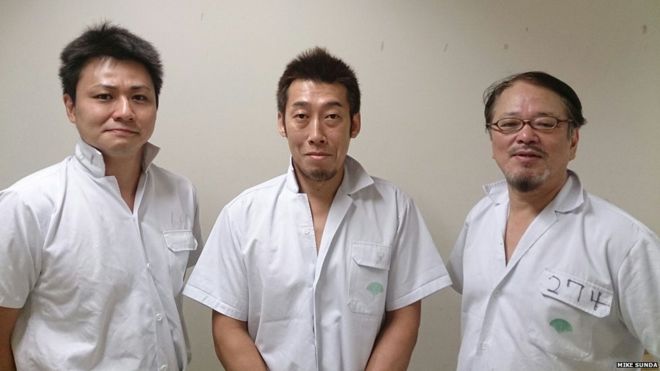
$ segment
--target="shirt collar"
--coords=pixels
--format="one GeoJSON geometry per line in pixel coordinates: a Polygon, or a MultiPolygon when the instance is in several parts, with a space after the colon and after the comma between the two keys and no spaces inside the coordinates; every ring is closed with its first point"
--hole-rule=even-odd
{"type": "MultiPolygon", "coordinates": [[[[344,167],[344,175],[338,191],[345,194],[352,194],[357,192],[362,189],[367,187],[374,183],[373,179],[368,174],[358,161],[347,155],[344,167]]],[[[286,176],[286,188],[295,193],[301,192],[296,178],[292,160],[292,158],[290,158],[288,170],[286,176]]]]}
{"type": "Polygon", "coordinates": [[[344,177],[339,189],[342,193],[350,195],[355,193],[373,184],[374,182],[372,178],[368,174],[358,161],[349,156],[347,156],[344,167],[345,170],[344,177]]]}
{"type": "MultiPolygon", "coordinates": [[[[556,212],[569,212],[577,208],[583,204],[584,200],[584,190],[577,174],[571,170],[567,170],[568,174],[567,180],[560,191],[551,203],[556,212]]],[[[484,185],[483,189],[487,196],[493,203],[497,205],[508,202],[508,188],[505,180],[500,181],[484,185]]]]}
{"type": "MultiPolygon", "coordinates": [[[[76,145],[75,152],[75,156],[82,166],[94,176],[97,177],[101,177],[105,176],[105,164],[103,158],[103,154],[97,149],[88,144],[81,139],[79,139],[76,145]]],[[[143,172],[147,172],[153,161],[160,149],[159,147],[148,142],[145,144],[142,165],[143,172]]]]}

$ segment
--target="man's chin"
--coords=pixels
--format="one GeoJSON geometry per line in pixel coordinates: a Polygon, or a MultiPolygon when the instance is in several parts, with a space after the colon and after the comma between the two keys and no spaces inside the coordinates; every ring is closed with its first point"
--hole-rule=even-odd
{"type": "Polygon", "coordinates": [[[317,182],[323,182],[328,181],[334,178],[334,176],[338,173],[335,171],[331,171],[320,169],[317,169],[302,173],[308,179],[317,182]]]}
{"type": "Polygon", "coordinates": [[[548,178],[548,174],[546,171],[545,173],[538,175],[521,174],[513,175],[506,175],[506,180],[508,185],[520,192],[524,193],[533,191],[539,188],[544,182],[548,178]]]}

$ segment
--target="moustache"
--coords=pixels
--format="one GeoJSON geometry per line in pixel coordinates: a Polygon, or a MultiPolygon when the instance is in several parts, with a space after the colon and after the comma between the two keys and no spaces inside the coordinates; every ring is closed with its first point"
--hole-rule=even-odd
{"type": "Polygon", "coordinates": [[[546,152],[540,148],[536,146],[532,145],[525,145],[523,146],[515,147],[509,150],[508,153],[510,156],[519,155],[531,155],[535,156],[544,157],[546,156],[546,152]]]}

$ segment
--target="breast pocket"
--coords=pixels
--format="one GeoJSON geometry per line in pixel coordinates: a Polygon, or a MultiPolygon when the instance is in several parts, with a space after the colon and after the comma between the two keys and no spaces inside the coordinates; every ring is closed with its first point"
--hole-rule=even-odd
{"type": "Polygon", "coordinates": [[[168,258],[170,273],[172,280],[174,292],[178,293],[181,289],[183,285],[183,280],[188,261],[189,256],[191,252],[197,249],[198,244],[191,230],[171,230],[163,232],[164,241],[168,249],[168,258]]]}
{"type": "Polygon", "coordinates": [[[553,270],[545,270],[538,282],[538,290],[532,302],[532,309],[537,315],[529,330],[530,337],[532,344],[545,352],[566,360],[579,360],[589,357],[592,353],[592,342],[594,329],[598,321],[610,314],[613,293],[611,289],[594,284],[585,279],[564,272],[553,270]]]}
{"type": "Polygon", "coordinates": [[[390,247],[376,244],[361,242],[354,242],[352,246],[349,276],[349,296],[348,307],[355,313],[375,315],[381,315],[384,311],[388,280],[388,275],[390,266],[391,254],[390,247]]]}

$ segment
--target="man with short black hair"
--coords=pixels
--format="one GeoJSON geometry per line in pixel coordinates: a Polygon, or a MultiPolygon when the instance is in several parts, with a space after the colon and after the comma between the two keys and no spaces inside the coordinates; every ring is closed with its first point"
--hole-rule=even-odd
{"type": "Polygon", "coordinates": [[[160,168],[152,163],[159,149],[148,141],[154,129],[162,80],[162,67],[158,53],[152,45],[123,28],[105,23],[90,28],[62,50],[60,74],[66,113],[80,135],[74,154],[62,162],[28,176],[0,193],[0,286],[0,370],[185,370],[190,359],[182,317],[181,294],[185,269],[196,261],[200,236],[196,197],[192,184],[186,179],[160,168]]]}
{"type": "Polygon", "coordinates": [[[359,84],[351,68],[322,49],[314,48],[303,53],[288,65],[278,84],[278,127],[280,135],[287,139],[291,154],[289,172],[245,191],[223,209],[212,231],[204,251],[183,293],[213,309],[213,333],[217,355],[227,370],[406,370],[416,341],[420,319],[421,299],[449,285],[450,280],[420,213],[410,198],[389,182],[368,175],[359,163],[347,155],[350,140],[358,135],[361,125],[359,84]]]}

